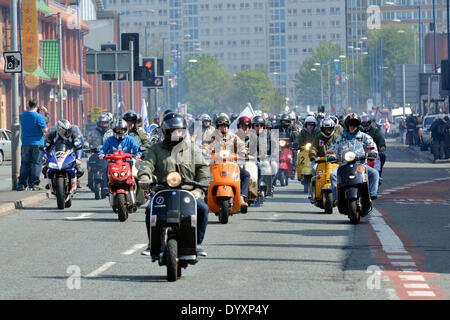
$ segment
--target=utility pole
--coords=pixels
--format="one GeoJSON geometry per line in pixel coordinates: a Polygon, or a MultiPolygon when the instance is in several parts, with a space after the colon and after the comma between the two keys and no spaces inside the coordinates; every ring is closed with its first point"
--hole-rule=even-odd
{"type": "Polygon", "coordinates": [[[60,115],[60,119],[64,119],[64,111],[63,90],[63,67],[62,46],[62,28],[61,13],[59,12],[57,13],[58,23],[58,30],[59,56],[59,103],[60,115]]]}
{"type": "MultiPolygon", "coordinates": [[[[11,77],[11,90],[12,94],[11,98],[12,120],[11,128],[12,134],[12,146],[11,144],[12,158],[11,172],[12,182],[12,190],[16,190],[20,169],[21,157],[20,134],[19,111],[19,92],[18,73],[13,73],[11,77]]],[[[18,51],[17,34],[17,0],[10,0],[10,13],[11,51],[18,51]]]]}
{"type": "Polygon", "coordinates": [[[129,72],[130,80],[130,107],[134,112],[134,41],[130,41],[129,43],[130,59],[130,74],[129,72]]]}

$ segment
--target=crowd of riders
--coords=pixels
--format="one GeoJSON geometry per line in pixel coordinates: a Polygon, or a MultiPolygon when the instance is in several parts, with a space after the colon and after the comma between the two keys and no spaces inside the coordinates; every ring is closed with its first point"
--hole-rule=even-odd
{"type": "MultiPolygon", "coordinates": [[[[327,155],[327,150],[336,150],[343,141],[356,139],[371,151],[372,156],[380,158],[381,166],[377,171],[367,165],[370,195],[372,200],[376,199],[380,177],[385,160],[386,143],[383,135],[377,127],[373,118],[366,114],[351,113],[347,115],[335,115],[322,112],[310,112],[304,117],[291,113],[272,115],[257,111],[254,116],[221,113],[217,114],[201,114],[189,118],[169,109],[160,114],[148,133],[142,128],[142,116],[134,111],[127,111],[120,117],[114,120],[111,113],[105,113],[97,118],[95,129],[88,132],[84,138],[80,137],[85,151],[96,149],[96,157],[103,159],[105,155],[121,150],[132,154],[136,159],[137,178],[144,189],[154,175],[159,178],[166,176],[170,171],[177,171],[183,177],[202,183],[209,183],[210,176],[207,158],[210,154],[225,150],[238,155],[241,161],[239,165],[240,177],[240,208],[248,208],[250,174],[243,164],[246,160],[260,161],[278,155],[279,149],[277,138],[282,137],[289,139],[293,152],[293,167],[297,166],[296,152],[305,144],[311,143],[309,154],[310,159],[313,163],[317,158],[327,155]],[[195,163],[181,162],[173,156],[175,151],[182,156],[193,155],[195,163]]],[[[208,219],[208,206],[205,200],[205,190],[198,188],[189,188],[197,200],[198,226],[198,255],[207,255],[201,246],[206,230],[208,219]]],[[[57,122],[55,131],[47,137],[45,152],[49,150],[56,139],[70,142],[79,150],[77,137],[72,125],[66,120],[62,119],[57,122]]],[[[333,200],[336,201],[336,171],[330,177],[333,189],[333,200]]],[[[88,185],[92,190],[93,180],[88,167],[88,185]]],[[[78,177],[82,175],[83,171],[77,162],[78,177]]],[[[141,194],[139,206],[146,201],[141,194]]],[[[150,246],[143,254],[149,254],[150,246]]]]}

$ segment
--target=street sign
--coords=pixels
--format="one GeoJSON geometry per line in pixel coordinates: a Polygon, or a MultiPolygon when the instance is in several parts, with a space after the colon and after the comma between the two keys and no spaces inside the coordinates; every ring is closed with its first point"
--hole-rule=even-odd
{"type": "Polygon", "coordinates": [[[144,81],[143,80],[142,85],[144,87],[153,88],[157,88],[165,86],[164,85],[163,77],[154,77],[144,81]]]}
{"type": "Polygon", "coordinates": [[[130,55],[129,51],[94,51],[90,52],[86,52],[86,74],[96,74],[127,73],[130,71],[130,55]]]}
{"type": "Polygon", "coordinates": [[[13,51],[9,52],[4,52],[3,54],[5,61],[5,65],[4,72],[7,73],[21,73],[22,71],[22,59],[21,52],[19,51],[13,51]]]}
{"type": "Polygon", "coordinates": [[[97,119],[102,113],[103,112],[101,107],[92,107],[90,111],[91,111],[91,122],[95,123],[97,119]]]}

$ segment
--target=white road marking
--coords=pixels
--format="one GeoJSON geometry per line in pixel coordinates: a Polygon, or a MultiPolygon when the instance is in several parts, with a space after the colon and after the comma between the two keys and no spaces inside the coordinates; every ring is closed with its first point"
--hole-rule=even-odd
{"type": "Polygon", "coordinates": [[[416,263],[414,262],[402,261],[398,261],[400,262],[392,262],[390,263],[394,266],[416,266],[416,263]]]}
{"type": "Polygon", "coordinates": [[[137,244],[132,247],[132,248],[121,253],[123,255],[130,255],[137,251],[138,250],[143,248],[147,246],[147,244],[137,244]]]}
{"type": "Polygon", "coordinates": [[[83,213],[78,216],[74,217],[66,217],[67,220],[72,220],[85,219],[93,215],[93,213],[83,213]]]}
{"type": "Polygon", "coordinates": [[[378,238],[382,245],[383,249],[386,253],[409,253],[404,247],[402,242],[398,236],[395,233],[387,224],[383,218],[382,214],[376,209],[373,209],[372,213],[369,218],[369,222],[370,222],[378,238]]]}
{"type": "Polygon", "coordinates": [[[399,275],[399,278],[405,281],[421,281],[425,282],[425,278],[421,275],[399,275]]]}
{"type": "Polygon", "coordinates": [[[403,284],[404,288],[411,289],[430,289],[429,285],[425,283],[405,283],[403,284]]]}
{"type": "Polygon", "coordinates": [[[432,291],[407,291],[408,296],[415,297],[434,297],[436,296],[434,292],[432,291]]]}
{"type": "Polygon", "coordinates": [[[409,255],[388,255],[387,258],[391,260],[412,260],[412,257],[409,255]]]}
{"type": "Polygon", "coordinates": [[[115,264],[117,263],[115,262],[107,262],[99,268],[88,274],[86,277],[94,277],[100,274],[108,269],[115,264]]]}

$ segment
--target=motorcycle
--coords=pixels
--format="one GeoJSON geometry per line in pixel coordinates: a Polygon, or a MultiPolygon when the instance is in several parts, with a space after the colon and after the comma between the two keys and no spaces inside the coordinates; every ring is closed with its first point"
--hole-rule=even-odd
{"type": "Polygon", "coordinates": [[[326,214],[333,214],[333,200],[332,189],[330,179],[330,173],[334,171],[338,167],[338,163],[333,163],[326,161],[326,157],[319,157],[315,159],[317,164],[316,171],[316,175],[312,178],[311,182],[310,195],[309,197],[312,204],[322,209],[324,209],[326,214]]]}
{"type": "Polygon", "coordinates": [[[197,255],[197,202],[193,194],[186,190],[180,189],[184,185],[189,185],[203,188],[208,187],[208,185],[182,178],[178,172],[170,172],[163,180],[156,182],[156,178],[153,175],[151,185],[158,187],[164,187],[165,189],[157,192],[152,196],[151,201],[146,209],[150,217],[150,239],[151,246],[152,262],[158,261],[159,265],[167,267],[167,279],[172,282],[181,277],[182,272],[182,268],[186,268],[190,264],[195,264],[198,262],[197,255]]]}
{"type": "Polygon", "coordinates": [[[123,222],[127,220],[129,212],[133,212],[137,210],[136,203],[136,194],[135,196],[136,183],[132,173],[132,169],[130,163],[126,159],[132,159],[133,154],[124,153],[122,150],[116,151],[112,154],[104,156],[109,161],[107,173],[109,183],[108,188],[110,204],[114,212],[118,214],[119,221],[123,222]]]}
{"type": "Polygon", "coordinates": [[[298,181],[301,181],[304,186],[304,193],[308,193],[312,177],[312,168],[313,166],[309,158],[309,151],[311,147],[311,143],[307,143],[305,146],[301,147],[300,151],[298,153],[297,173],[298,181]]]}
{"type": "Polygon", "coordinates": [[[280,182],[280,186],[288,186],[289,177],[294,175],[292,162],[293,156],[291,148],[292,143],[291,143],[289,138],[285,137],[280,137],[279,143],[280,149],[279,161],[278,168],[278,174],[277,178],[280,182]]]}
{"type": "Polygon", "coordinates": [[[258,202],[261,206],[267,196],[273,196],[273,187],[272,180],[273,174],[272,176],[273,169],[270,160],[265,160],[261,161],[258,161],[257,166],[258,164],[258,202]]]}
{"type": "MultiPolygon", "coordinates": [[[[372,202],[369,193],[367,168],[363,165],[366,159],[366,155],[362,144],[355,139],[343,144],[339,147],[338,153],[343,161],[339,166],[337,172],[337,189],[338,209],[341,214],[347,215],[352,224],[358,224],[361,218],[371,212],[372,208],[372,202]]],[[[328,154],[330,155],[335,157],[335,155],[328,154]]]]}
{"type": "Polygon", "coordinates": [[[223,150],[218,153],[220,154],[214,153],[210,156],[213,161],[210,166],[211,178],[208,188],[208,207],[219,219],[220,223],[227,224],[230,215],[232,215],[240,210],[240,176],[239,167],[236,162],[238,157],[236,154],[230,154],[228,150],[223,150]]]}
{"type": "MultiPolygon", "coordinates": [[[[49,180],[49,186],[51,190],[51,193],[55,195],[57,200],[57,208],[62,210],[71,207],[73,197],[77,190],[77,170],[75,169],[76,163],[76,159],[73,154],[74,150],[64,143],[57,142],[52,148],[47,159],[48,167],[47,176],[49,180]]],[[[41,151],[45,151],[42,146],[41,151]]]]}
{"type": "Polygon", "coordinates": [[[92,184],[90,187],[91,191],[94,192],[96,200],[103,199],[108,195],[108,180],[107,173],[108,163],[106,159],[100,160],[98,157],[99,148],[97,147],[95,148],[91,148],[90,151],[92,154],[89,158],[87,162],[87,169],[89,174],[92,174],[92,184]]]}

